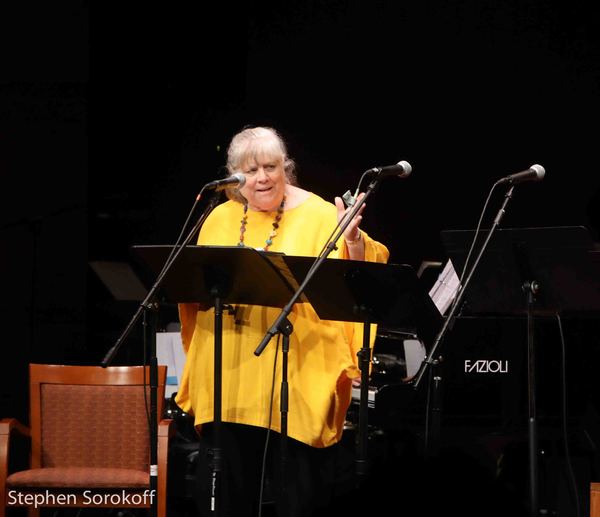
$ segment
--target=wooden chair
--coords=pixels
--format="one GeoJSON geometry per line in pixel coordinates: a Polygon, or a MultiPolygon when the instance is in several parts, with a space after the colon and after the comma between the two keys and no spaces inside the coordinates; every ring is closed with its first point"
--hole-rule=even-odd
{"type": "Polygon", "coordinates": [[[600,482],[592,482],[590,489],[590,517],[600,517],[600,482]]]}
{"type": "MultiPolygon", "coordinates": [[[[158,428],[158,494],[150,493],[150,459],[148,414],[146,408],[150,398],[149,386],[143,391],[144,380],[149,384],[149,369],[140,366],[122,367],[71,366],[30,364],[30,429],[14,419],[0,420],[0,517],[5,517],[6,506],[28,506],[30,515],[39,515],[39,507],[151,507],[152,496],[156,496],[158,517],[166,517],[167,456],[171,427],[171,420],[160,421],[158,428]],[[9,473],[10,437],[17,434],[27,437],[30,442],[30,469],[9,473]]],[[[157,394],[158,416],[162,415],[167,367],[160,365],[157,394]]]]}

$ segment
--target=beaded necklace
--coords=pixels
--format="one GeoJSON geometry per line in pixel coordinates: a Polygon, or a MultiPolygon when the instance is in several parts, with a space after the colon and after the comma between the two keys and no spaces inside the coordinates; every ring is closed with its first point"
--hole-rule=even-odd
{"type": "MultiPolygon", "coordinates": [[[[279,227],[279,223],[281,220],[286,199],[286,197],[284,196],[279,206],[274,220],[272,224],[272,229],[269,234],[268,238],[266,239],[264,248],[258,248],[259,251],[267,251],[269,247],[272,243],[274,238],[277,234],[277,230],[279,227]]],[[[244,206],[243,217],[241,221],[240,234],[238,246],[243,247],[245,246],[244,241],[244,235],[246,231],[248,206],[247,202],[244,206]]]]}

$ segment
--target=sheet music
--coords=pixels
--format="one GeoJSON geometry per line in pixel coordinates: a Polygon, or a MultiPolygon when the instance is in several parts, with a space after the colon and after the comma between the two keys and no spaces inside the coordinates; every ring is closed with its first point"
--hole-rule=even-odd
{"type": "Polygon", "coordinates": [[[457,293],[459,286],[459,278],[452,264],[451,260],[448,260],[438,278],[429,292],[429,295],[442,315],[446,312],[451,305],[457,293]]]}
{"type": "Polygon", "coordinates": [[[165,398],[170,398],[172,394],[178,391],[179,385],[183,370],[186,358],[182,343],[181,334],[178,332],[160,332],[156,334],[156,349],[158,364],[167,366],[167,384],[165,388],[165,398]]]}
{"type": "Polygon", "coordinates": [[[415,376],[421,366],[422,363],[426,356],[426,351],[425,347],[421,341],[417,339],[405,339],[403,342],[404,351],[405,355],[406,373],[407,378],[411,378],[415,376]]]}

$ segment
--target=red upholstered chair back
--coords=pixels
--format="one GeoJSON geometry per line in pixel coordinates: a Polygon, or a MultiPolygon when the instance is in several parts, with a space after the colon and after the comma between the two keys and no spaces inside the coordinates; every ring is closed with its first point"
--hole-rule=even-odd
{"type": "Polygon", "coordinates": [[[41,467],[116,467],[149,471],[149,441],[147,419],[144,407],[144,395],[142,386],[74,385],[61,385],[45,383],[39,385],[40,390],[41,430],[41,467]]]}
{"type": "MultiPolygon", "coordinates": [[[[30,369],[30,400],[32,444],[32,468],[49,467],[115,467],[149,471],[149,444],[148,417],[145,407],[149,404],[150,396],[148,386],[144,395],[144,382],[149,383],[149,370],[139,366],[127,367],[110,367],[47,365],[31,364],[30,369]]],[[[161,366],[159,370],[158,395],[158,416],[162,415],[167,367],[161,366]]]]}

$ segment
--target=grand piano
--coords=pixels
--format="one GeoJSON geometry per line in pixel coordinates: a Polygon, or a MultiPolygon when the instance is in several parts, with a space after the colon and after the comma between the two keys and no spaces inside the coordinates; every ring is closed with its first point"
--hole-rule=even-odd
{"type": "MultiPolygon", "coordinates": [[[[469,464],[474,457],[493,481],[522,501],[527,501],[528,444],[528,335],[526,298],[519,285],[510,284],[515,275],[542,282],[533,315],[536,382],[536,398],[540,461],[540,507],[559,515],[567,515],[573,505],[565,461],[565,437],[569,446],[570,461],[584,508],[589,494],[589,482],[600,477],[600,379],[596,371],[600,362],[600,253],[583,228],[564,227],[499,231],[480,265],[481,271],[475,275],[458,317],[436,352],[440,363],[429,370],[436,383],[425,377],[416,393],[410,382],[410,366],[407,362],[407,342],[420,339],[427,351],[429,342],[417,329],[400,326],[379,328],[374,348],[369,401],[369,421],[372,443],[386,443],[372,452],[383,451],[389,457],[390,452],[419,446],[426,454],[432,436],[436,438],[435,450],[441,454],[460,451],[449,470],[466,479],[459,463],[469,464]],[[434,392],[439,394],[438,401],[431,398],[434,392]]],[[[451,259],[461,268],[460,257],[472,237],[468,232],[449,232],[442,236],[451,259]]],[[[355,430],[358,399],[354,398],[348,414],[349,432],[355,430]]],[[[405,458],[400,454],[394,461],[400,466],[405,458]]]]}

